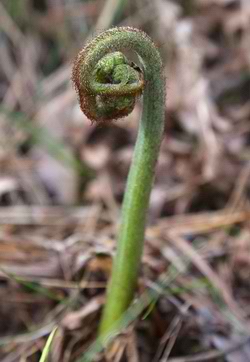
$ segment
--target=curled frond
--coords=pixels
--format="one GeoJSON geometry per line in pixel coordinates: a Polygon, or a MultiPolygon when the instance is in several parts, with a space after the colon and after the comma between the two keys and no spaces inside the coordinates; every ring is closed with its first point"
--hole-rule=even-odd
{"type": "MultiPolygon", "coordinates": [[[[73,68],[72,77],[73,82],[78,95],[80,106],[83,112],[90,120],[100,122],[121,118],[131,113],[134,107],[137,97],[141,95],[144,87],[144,80],[143,73],[139,67],[128,60],[124,54],[120,51],[114,51],[106,40],[110,38],[110,34],[117,28],[114,28],[101,34],[85,46],[79,53],[75,60],[73,68]]],[[[117,48],[120,50],[121,47],[118,42],[117,48]]],[[[129,27],[131,32],[136,30],[129,27]]],[[[122,33],[119,27],[118,33],[122,33]]]]}

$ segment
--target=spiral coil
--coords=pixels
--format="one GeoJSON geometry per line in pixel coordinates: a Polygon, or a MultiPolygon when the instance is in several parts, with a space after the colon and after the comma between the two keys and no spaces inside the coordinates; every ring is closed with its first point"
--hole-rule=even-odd
{"type": "Polygon", "coordinates": [[[143,73],[140,68],[133,63],[129,61],[123,53],[119,51],[110,52],[110,49],[105,49],[106,54],[99,59],[96,64],[93,64],[93,59],[96,60],[96,56],[93,56],[93,53],[97,54],[97,60],[99,57],[98,50],[101,46],[103,41],[103,33],[97,37],[80,51],[74,62],[72,77],[73,82],[78,95],[79,103],[82,111],[91,121],[102,122],[118,119],[130,114],[134,108],[136,100],[142,93],[144,85],[143,73]]]}

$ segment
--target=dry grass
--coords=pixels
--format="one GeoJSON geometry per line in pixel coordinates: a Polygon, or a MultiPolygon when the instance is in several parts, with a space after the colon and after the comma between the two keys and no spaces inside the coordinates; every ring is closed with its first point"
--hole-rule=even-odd
{"type": "Polygon", "coordinates": [[[250,2],[242,0],[142,1],[99,1],[3,0],[0,4],[0,284],[0,362],[38,361],[49,334],[58,327],[52,343],[49,361],[71,362],[89,360],[112,362],[200,362],[205,361],[250,362],[250,329],[249,325],[250,273],[249,185],[250,171],[250,2]],[[143,259],[136,303],[125,316],[120,327],[122,333],[105,355],[99,352],[96,335],[107,279],[110,273],[120,207],[136,134],[140,110],[140,103],[130,117],[107,126],[92,125],[80,112],[70,78],[71,62],[78,49],[99,31],[114,24],[140,27],[155,39],[164,59],[167,81],[166,131],[157,168],[156,183],[152,193],[143,259]],[[96,355],[87,360],[86,352],[96,355]]]}

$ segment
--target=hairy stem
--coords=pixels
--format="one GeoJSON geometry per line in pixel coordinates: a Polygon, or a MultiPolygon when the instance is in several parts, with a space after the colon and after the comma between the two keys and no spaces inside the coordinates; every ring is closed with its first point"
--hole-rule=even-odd
{"type": "Polygon", "coordinates": [[[129,306],[133,298],[137,282],[138,273],[143,247],[146,218],[151,188],[153,183],[155,166],[159,152],[164,126],[165,94],[165,81],[163,75],[161,57],[153,42],[144,32],[128,27],[114,28],[103,33],[87,45],[79,54],[76,60],[73,72],[73,79],[77,89],[82,110],[93,121],[104,121],[121,117],[131,112],[134,104],[130,97],[136,98],[143,90],[143,110],[133,157],[128,179],[123,203],[117,250],[107,294],[107,299],[102,318],[100,330],[101,335],[104,335],[112,330],[112,326],[118,321],[129,306]],[[137,53],[143,68],[143,79],[140,73],[136,76],[127,69],[133,68],[127,60],[119,61],[122,57],[116,52],[129,49],[137,53]],[[121,68],[125,69],[125,73],[115,78],[114,69],[116,65],[121,68]],[[116,58],[111,61],[107,54],[115,52],[116,58]],[[104,110],[106,103],[108,108],[104,110]]]}

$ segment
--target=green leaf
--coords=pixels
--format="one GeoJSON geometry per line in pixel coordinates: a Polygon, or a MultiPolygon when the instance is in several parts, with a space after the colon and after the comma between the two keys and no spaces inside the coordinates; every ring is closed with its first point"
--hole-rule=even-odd
{"type": "Polygon", "coordinates": [[[52,342],[56,332],[58,328],[59,327],[55,327],[50,334],[45,345],[40,359],[39,362],[46,362],[48,359],[49,354],[51,347],[52,342]]]}

